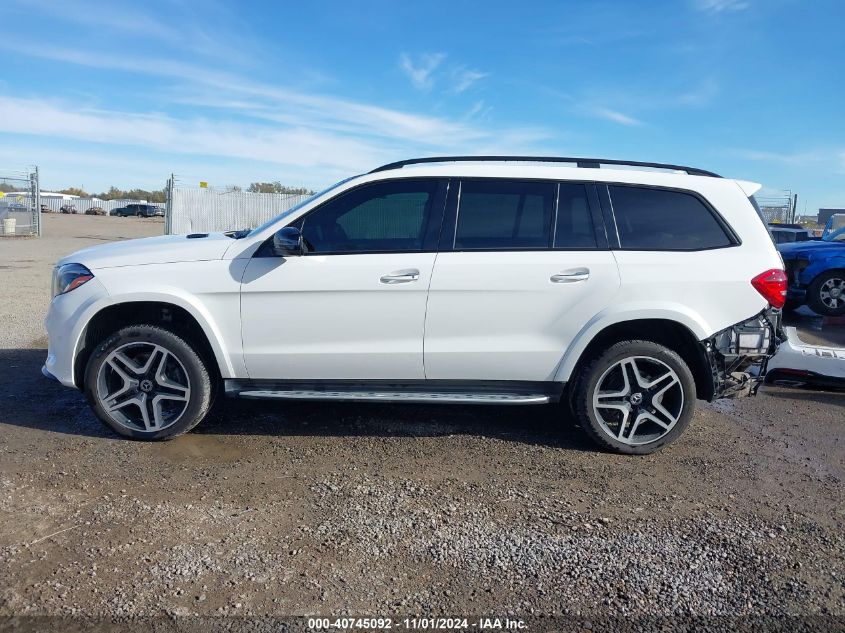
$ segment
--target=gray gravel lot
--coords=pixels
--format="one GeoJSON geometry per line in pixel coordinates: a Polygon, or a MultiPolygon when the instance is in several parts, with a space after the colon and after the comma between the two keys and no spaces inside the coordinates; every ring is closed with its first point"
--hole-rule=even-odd
{"type": "Polygon", "coordinates": [[[81,395],[39,377],[45,353],[41,322],[47,306],[50,267],[59,256],[95,242],[161,232],[161,221],[83,216],[48,216],[44,239],[0,241],[2,336],[0,343],[0,579],[0,616],[43,615],[122,617],[177,615],[237,616],[435,614],[618,616],[833,616],[821,628],[841,627],[845,613],[845,440],[845,394],[765,388],[757,398],[701,406],[682,440],[656,455],[636,458],[599,453],[556,407],[512,408],[446,406],[228,403],[223,416],[172,442],[154,444],[119,440],[92,417],[81,395]]]}

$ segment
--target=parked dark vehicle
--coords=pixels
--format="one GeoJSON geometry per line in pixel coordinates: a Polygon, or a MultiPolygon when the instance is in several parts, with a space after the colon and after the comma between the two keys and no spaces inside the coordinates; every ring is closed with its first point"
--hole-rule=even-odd
{"type": "Polygon", "coordinates": [[[88,208],[85,212],[86,215],[94,215],[103,216],[107,215],[106,211],[101,207],[96,206],[88,208]]]}
{"type": "Polygon", "coordinates": [[[110,215],[124,217],[134,216],[139,217],[147,217],[164,216],[164,211],[159,207],[149,204],[131,204],[117,208],[111,211],[110,215]]]}
{"type": "Polygon", "coordinates": [[[66,204],[68,205],[62,205],[60,208],[60,212],[66,214],[77,214],[78,212],[75,206],[71,204],[66,204]]]}
{"type": "Polygon", "coordinates": [[[769,229],[777,244],[799,242],[803,242],[816,239],[812,231],[796,224],[787,224],[769,223],[769,229]]]}
{"type": "Polygon", "coordinates": [[[827,316],[845,316],[845,227],[818,240],[777,245],[783,258],[788,278],[787,302],[786,309],[793,309],[806,303],[816,313],[827,316]]]}

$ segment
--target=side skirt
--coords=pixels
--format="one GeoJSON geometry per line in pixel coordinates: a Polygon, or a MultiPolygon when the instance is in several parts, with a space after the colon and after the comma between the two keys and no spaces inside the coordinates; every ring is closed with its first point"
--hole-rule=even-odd
{"type": "Polygon", "coordinates": [[[458,404],[543,404],[560,401],[565,383],[509,381],[461,381],[427,380],[398,382],[392,381],[343,381],[315,380],[289,381],[228,379],[224,381],[226,396],[249,399],[316,400],[458,404]]]}

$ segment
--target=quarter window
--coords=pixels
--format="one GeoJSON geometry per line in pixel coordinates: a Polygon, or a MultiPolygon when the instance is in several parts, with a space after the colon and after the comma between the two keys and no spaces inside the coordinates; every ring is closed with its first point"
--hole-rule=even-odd
{"type": "Polygon", "coordinates": [[[561,183],[559,187],[557,216],[555,224],[554,243],[554,248],[575,249],[595,249],[597,245],[592,218],[588,201],[586,187],[582,184],[561,183]]]}
{"type": "Polygon", "coordinates": [[[461,184],[460,197],[454,246],[457,250],[510,250],[540,248],[548,248],[551,241],[551,222],[556,184],[524,181],[484,180],[464,180],[461,184]]]}
{"type": "Polygon", "coordinates": [[[421,180],[403,179],[364,186],[340,195],[307,215],[301,228],[307,252],[342,254],[373,252],[411,252],[423,250],[423,245],[431,214],[431,209],[439,184],[437,180],[421,180]]]}
{"type": "Polygon", "coordinates": [[[608,186],[620,241],[621,248],[631,250],[652,250],[675,251],[710,249],[729,246],[733,243],[715,216],[696,196],[676,191],[630,186],[608,186]]]}

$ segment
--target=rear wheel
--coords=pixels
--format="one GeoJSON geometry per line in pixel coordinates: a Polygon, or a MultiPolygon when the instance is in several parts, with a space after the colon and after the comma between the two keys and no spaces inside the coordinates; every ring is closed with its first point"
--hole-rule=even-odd
{"type": "Polygon", "coordinates": [[[136,439],[159,440],[168,439],[189,431],[206,417],[212,405],[213,386],[208,369],[202,359],[187,342],[169,330],[150,325],[133,325],[116,332],[97,347],[89,360],[85,375],[85,393],[90,405],[99,419],[117,433],[136,439]]]}
{"type": "Polygon", "coordinates": [[[606,449],[625,454],[649,454],[674,441],[688,426],[694,411],[695,385],[691,371],[679,355],[665,346],[650,341],[636,340],[614,344],[587,364],[576,383],[572,399],[577,420],[582,428],[593,440],[606,449]]]}
{"type": "Polygon", "coordinates": [[[834,270],[822,274],[812,281],[808,289],[808,304],[816,313],[827,316],[840,316],[845,315],[845,270],[834,270]]]}

